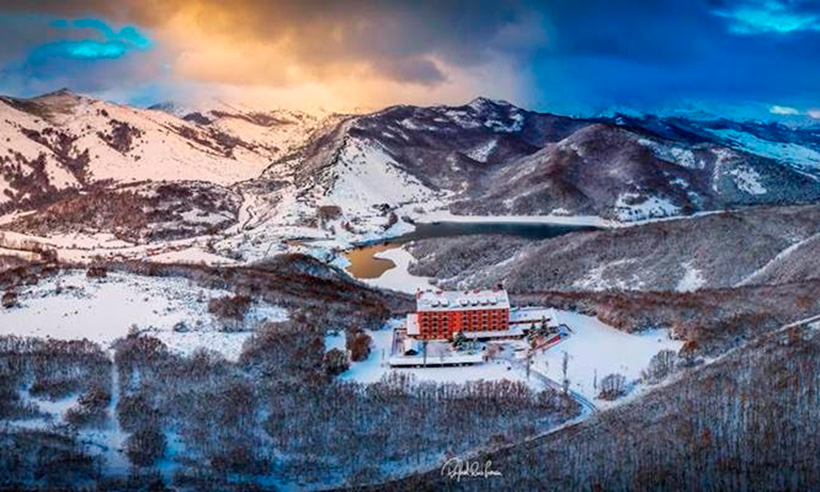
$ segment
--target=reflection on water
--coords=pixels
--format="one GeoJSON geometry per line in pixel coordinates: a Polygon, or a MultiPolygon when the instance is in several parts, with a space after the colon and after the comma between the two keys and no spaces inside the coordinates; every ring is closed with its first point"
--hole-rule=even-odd
{"type": "Polygon", "coordinates": [[[598,230],[598,227],[586,226],[540,223],[490,222],[444,222],[426,223],[418,224],[413,232],[396,238],[390,241],[404,243],[412,240],[473,235],[485,235],[496,234],[520,237],[525,239],[540,240],[557,237],[573,232],[598,230]]]}
{"type": "Polygon", "coordinates": [[[344,254],[351,264],[345,269],[355,277],[361,279],[369,279],[378,278],[385,272],[395,267],[395,263],[390,260],[373,257],[378,253],[399,247],[403,244],[414,240],[482,234],[499,234],[519,237],[534,240],[540,240],[557,237],[573,232],[589,231],[596,230],[597,227],[533,223],[486,222],[478,223],[456,222],[438,222],[429,224],[418,224],[413,232],[379,244],[366,245],[349,250],[344,254]]]}

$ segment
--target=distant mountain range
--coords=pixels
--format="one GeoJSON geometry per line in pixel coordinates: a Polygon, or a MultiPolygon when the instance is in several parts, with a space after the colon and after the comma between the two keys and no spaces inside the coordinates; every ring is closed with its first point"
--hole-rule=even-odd
{"type": "MultiPolygon", "coordinates": [[[[464,106],[396,106],[365,115],[315,114],[281,110],[256,110],[220,103],[210,110],[194,110],[167,103],[144,109],[104,102],[64,90],[31,99],[0,97],[0,209],[2,213],[46,210],[59,215],[61,202],[92,193],[118,194],[125,190],[146,199],[157,193],[156,182],[173,182],[175,187],[214,188],[207,196],[224,197],[217,229],[241,223],[250,231],[299,230],[329,227],[360,236],[378,234],[435,209],[463,215],[584,215],[625,222],[757,205],[805,204],[820,201],[820,128],[792,128],[777,124],[618,114],[606,117],[584,119],[528,111],[505,102],[479,98],[464,106]]],[[[198,222],[207,206],[177,206],[177,214],[147,213],[146,222],[168,220],[198,222]]]]}

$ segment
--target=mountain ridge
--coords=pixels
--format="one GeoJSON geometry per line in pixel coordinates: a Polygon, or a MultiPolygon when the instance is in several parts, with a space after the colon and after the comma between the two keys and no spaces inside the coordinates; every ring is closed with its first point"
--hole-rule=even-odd
{"type": "MultiPolygon", "coordinates": [[[[247,244],[272,244],[284,237],[326,237],[357,241],[399,234],[433,212],[489,216],[596,216],[603,220],[624,223],[759,205],[774,206],[820,202],[820,131],[720,120],[703,123],[687,119],[655,117],[578,118],[526,110],[504,101],[476,98],[463,106],[393,106],[367,114],[332,114],[321,118],[297,111],[256,109],[224,104],[181,116],[171,115],[178,107],[136,108],[93,99],[64,90],[29,99],[0,97],[0,187],[0,213],[43,212],[47,206],[91,192],[120,193],[133,183],[175,183],[176,188],[144,186],[136,203],[158,208],[148,219],[164,216],[159,210],[170,207],[179,212],[148,228],[166,230],[177,222],[182,230],[201,232],[209,229],[192,215],[215,212],[205,205],[191,209],[180,202],[184,196],[232,197],[218,228],[243,237],[218,240],[214,247],[228,253],[234,248],[253,258],[267,251],[247,244]],[[156,191],[176,190],[169,200],[149,198],[156,191]]],[[[49,207],[48,217],[30,224],[52,223],[61,210],[76,210],[76,201],[69,207],[49,207]]],[[[135,231],[124,236],[146,240],[164,235],[135,231]]],[[[26,232],[24,222],[16,230],[26,232]]]]}

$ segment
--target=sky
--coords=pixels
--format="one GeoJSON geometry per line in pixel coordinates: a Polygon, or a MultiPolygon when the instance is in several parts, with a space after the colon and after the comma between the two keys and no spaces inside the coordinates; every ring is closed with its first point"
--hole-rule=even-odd
{"type": "Polygon", "coordinates": [[[218,99],[258,106],[337,110],[376,109],[395,104],[462,104],[478,96],[502,99],[532,109],[567,114],[596,114],[629,109],[641,112],[709,112],[763,119],[820,119],[820,1],[808,0],[471,0],[369,0],[3,0],[0,4],[0,93],[26,97],[62,88],[139,106],[166,101],[195,105],[218,99]]]}

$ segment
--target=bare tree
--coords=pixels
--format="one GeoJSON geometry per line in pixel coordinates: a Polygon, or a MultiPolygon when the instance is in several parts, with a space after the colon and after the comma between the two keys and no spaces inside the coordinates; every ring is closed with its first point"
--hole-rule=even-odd
{"type": "Polygon", "coordinates": [[[652,357],[646,370],[643,371],[644,378],[651,383],[656,383],[661,381],[674,372],[678,358],[676,351],[666,349],[668,350],[662,350],[652,357]]]}
{"type": "Polygon", "coordinates": [[[567,376],[568,368],[568,362],[569,358],[568,354],[565,350],[563,353],[562,366],[562,371],[563,377],[562,382],[564,395],[568,393],[569,387],[570,382],[567,376]]]}
{"type": "Polygon", "coordinates": [[[599,394],[599,398],[607,400],[614,400],[625,394],[626,380],[625,376],[615,373],[617,374],[611,374],[605,377],[601,381],[601,390],[599,394]]]}
{"type": "Polygon", "coordinates": [[[526,361],[526,376],[529,381],[530,374],[530,371],[532,363],[532,350],[528,350],[527,352],[526,361]]]}

